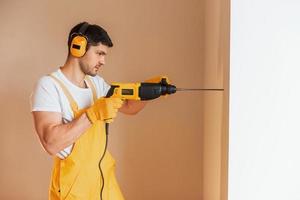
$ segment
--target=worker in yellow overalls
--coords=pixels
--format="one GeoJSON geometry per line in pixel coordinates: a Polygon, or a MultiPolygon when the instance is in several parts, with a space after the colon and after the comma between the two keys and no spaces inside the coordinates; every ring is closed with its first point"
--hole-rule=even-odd
{"type": "Polygon", "coordinates": [[[109,47],[113,46],[110,38],[107,33],[102,27],[84,22],[77,25],[70,32],[68,40],[69,53],[65,64],[56,71],[48,75],[41,78],[36,85],[31,99],[32,111],[34,119],[35,128],[42,145],[47,152],[54,157],[54,164],[51,179],[49,194],[49,200],[122,200],[124,199],[116,180],[115,173],[115,162],[111,155],[107,150],[107,136],[105,128],[105,123],[109,123],[113,121],[118,111],[128,114],[135,114],[145,107],[145,102],[129,100],[123,101],[116,98],[105,98],[106,94],[110,87],[97,73],[101,67],[105,64],[105,57],[109,47]]]}

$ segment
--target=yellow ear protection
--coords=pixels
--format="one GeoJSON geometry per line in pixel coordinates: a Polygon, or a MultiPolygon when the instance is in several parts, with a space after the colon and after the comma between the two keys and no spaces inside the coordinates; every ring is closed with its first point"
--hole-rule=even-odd
{"type": "Polygon", "coordinates": [[[88,41],[87,37],[84,35],[89,25],[89,24],[85,22],[80,28],[78,32],[71,35],[72,40],[70,46],[70,51],[71,55],[78,58],[84,56],[85,52],[86,53],[88,41]]]}

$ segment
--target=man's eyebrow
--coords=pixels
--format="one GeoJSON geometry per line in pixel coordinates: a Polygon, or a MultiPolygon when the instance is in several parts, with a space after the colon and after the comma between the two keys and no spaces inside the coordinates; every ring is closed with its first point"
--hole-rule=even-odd
{"type": "Polygon", "coordinates": [[[97,50],[97,53],[100,53],[106,55],[107,53],[106,52],[101,50],[97,50]]]}

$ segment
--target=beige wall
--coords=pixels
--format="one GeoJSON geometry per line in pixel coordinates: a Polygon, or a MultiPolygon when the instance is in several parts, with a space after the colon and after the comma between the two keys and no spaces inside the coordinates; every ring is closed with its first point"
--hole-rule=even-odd
{"type": "MultiPolygon", "coordinates": [[[[120,1],[96,0],[83,3],[71,1],[7,1],[0,1],[0,18],[1,26],[0,51],[1,55],[0,64],[1,69],[0,80],[1,101],[0,170],[0,199],[26,199],[35,200],[46,199],[52,160],[42,149],[33,130],[31,115],[29,111],[29,96],[37,79],[64,64],[67,52],[66,42],[68,33],[72,26],[84,20],[101,25],[109,32],[115,45],[109,53],[106,65],[100,73],[108,82],[117,81],[123,82],[141,81],[154,75],[165,74],[179,87],[227,87],[228,79],[228,24],[229,20],[228,1],[172,0],[140,1],[136,0],[120,1]]],[[[110,128],[110,139],[109,148],[117,161],[117,175],[125,197],[134,200],[163,199],[216,200],[226,196],[227,178],[227,125],[228,91],[223,92],[191,93],[180,93],[151,102],[143,111],[136,116],[131,117],[120,114],[110,128]]]]}

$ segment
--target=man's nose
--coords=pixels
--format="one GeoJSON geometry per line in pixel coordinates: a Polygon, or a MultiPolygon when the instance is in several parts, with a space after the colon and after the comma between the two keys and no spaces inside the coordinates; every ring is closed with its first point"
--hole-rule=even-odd
{"type": "Polygon", "coordinates": [[[105,58],[104,57],[99,60],[99,65],[104,65],[105,63],[105,58]]]}

